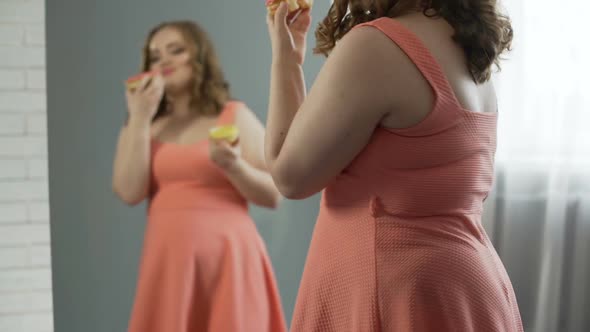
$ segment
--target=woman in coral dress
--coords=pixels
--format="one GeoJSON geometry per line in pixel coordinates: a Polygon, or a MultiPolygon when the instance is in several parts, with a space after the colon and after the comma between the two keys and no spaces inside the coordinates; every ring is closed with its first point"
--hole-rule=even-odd
{"type": "Polygon", "coordinates": [[[301,199],[323,190],[321,205],[302,278],[291,327],[292,332],[452,331],[457,332],[510,332],[523,330],[515,295],[509,278],[481,223],[482,205],[492,185],[496,143],[497,105],[490,74],[493,66],[510,44],[512,33],[509,21],[497,11],[495,0],[459,1],[357,1],[335,0],[328,15],[318,27],[316,51],[329,55],[307,97],[302,71],[306,35],[310,22],[309,11],[302,12],[293,22],[286,22],[287,8],[283,5],[268,20],[273,56],[266,148],[267,164],[280,191],[289,198],[301,199]]]}
{"type": "Polygon", "coordinates": [[[145,46],[143,71],[156,74],[144,76],[137,87],[127,89],[129,118],[120,135],[114,166],[113,187],[122,200],[131,205],[149,199],[148,219],[135,299],[129,324],[129,332],[220,332],[224,331],[273,332],[286,330],[275,278],[264,244],[248,211],[248,202],[271,208],[276,207],[280,196],[264,166],[263,145],[264,127],[244,103],[228,100],[229,92],[212,45],[203,30],[193,22],[169,22],[158,26],[150,32],[145,46]],[[209,138],[209,129],[219,125],[236,125],[240,132],[238,143],[209,138]]]}

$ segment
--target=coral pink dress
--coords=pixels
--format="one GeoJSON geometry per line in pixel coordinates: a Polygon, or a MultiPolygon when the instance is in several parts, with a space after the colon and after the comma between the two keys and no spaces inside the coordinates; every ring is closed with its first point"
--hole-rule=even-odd
{"type": "Polygon", "coordinates": [[[433,110],[422,122],[410,128],[397,130],[378,128],[365,148],[349,166],[330,183],[323,193],[320,211],[305,266],[292,323],[292,332],[368,332],[381,331],[404,332],[504,332],[523,331],[517,302],[508,276],[481,223],[482,205],[492,185],[496,137],[497,114],[469,112],[460,106],[442,70],[428,50],[414,34],[392,18],[382,18],[362,25],[377,28],[400,47],[415,64],[432,87],[436,98],[433,110]]]}
{"type": "MultiPolygon", "coordinates": [[[[129,326],[129,332],[276,332],[287,331],[272,267],[264,244],[253,221],[249,216],[247,202],[211,161],[208,154],[208,139],[189,145],[181,145],[152,141],[152,185],[148,214],[148,218],[135,301],[129,326]]],[[[218,119],[220,124],[232,123],[239,102],[230,102],[218,119]]]]}

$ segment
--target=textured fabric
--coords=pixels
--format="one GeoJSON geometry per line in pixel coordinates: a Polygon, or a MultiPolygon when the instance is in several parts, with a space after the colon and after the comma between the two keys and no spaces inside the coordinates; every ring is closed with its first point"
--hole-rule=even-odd
{"type": "MultiPolygon", "coordinates": [[[[148,219],[135,302],[129,328],[129,332],[204,332],[241,331],[282,332],[286,328],[274,275],[264,244],[258,233],[255,225],[249,216],[246,201],[214,164],[209,160],[207,139],[190,145],[182,145],[153,141],[152,146],[152,165],[151,194],[148,212],[148,219]]],[[[233,123],[235,110],[240,104],[232,101],[219,117],[218,124],[233,123]]]]}
{"type": "Polygon", "coordinates": [[[496,113],[474,113],[462,108],[437,62],[416,36],[392,18],[382,18],[362,25],[377,28],[399,46],[415,64],[432,87],[436,98],[433,109],[425,119],[411,128],[395,130],[378,127],[364,150],[324,190],[319,214],[303,274],[291,328],[292,332],[451,331],[464,332],[523,331],[520,316],[513,290],[508,276],[481,224],[482,204],[492,186],[497,117],[496,113]]]}

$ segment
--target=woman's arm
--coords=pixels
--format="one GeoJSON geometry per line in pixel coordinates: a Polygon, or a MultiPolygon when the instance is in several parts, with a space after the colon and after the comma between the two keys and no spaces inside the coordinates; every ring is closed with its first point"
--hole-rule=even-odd
{"type": "Polygon", "coordinates": [[[160,74],[156,74],[153,78],[145,77],[136,89],[126,91],[129,120],[120,132],[114,160],[112,184],[113,190],[126,204],[133,205],[140,203],[148,194],[150,170],[151,136],[150,132],[151,124],[163,95],[164,83],[160,74]]]}
{"type": "Polygon", "coordinates": [[[150,152],[150,121],[141,119],[131,118],[126,126],[121,129],[116,150],[112,183],[113,189],[121,200],[130,205],[135,205],[139,203],[147,196],[149,184],[150,152]]]}
{"type": "Polygon", "coordinates": [[[281,193],[288,198],[299,199],[308,197],[321,190],[350,163],[359,152],[365,147],[379,122],[391,109],[391,96],[396,88],[392,86],[383,86],[384,82],[392,82],[391,77],[385,77],[391,72],[378,67],[384,63],[390,63],[395,66],[395,58],[383,53],[379,46],[382,40],[380,33],[376,29],[364,27],[350,31],[333,50],[317,77],[308,96],[304,97],[301,66],[293,61],[281,62],[282,57],[275,58],[272,66],[269,109],[267,127],[266,158],[271,174],[281,193]]]}

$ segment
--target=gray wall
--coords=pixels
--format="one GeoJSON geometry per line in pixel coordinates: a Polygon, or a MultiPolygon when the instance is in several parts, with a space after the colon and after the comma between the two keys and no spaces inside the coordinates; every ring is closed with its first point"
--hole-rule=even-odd
{"type": "MultiPolygon", "coordinates": [[[[111,192],[111,166],[117,134],[125,114],[123,80],[139,68],[141,44],[148,29],[163,20],[176,19],[195,19],[207,29],[215,43],[235,96],[245,101],[265,121],[271,55],[266,27],[263,0],[245,1],[212,0],[206,1],[96,0],[54,0],[47,4],[47,42],[49,163],[55,330],[61,332],[120,332],[125,330],[133,299],[145,219],[144,206],[129,208],[120,203],[111,192]]],[[[318,196],[305,201],[284,203],[277,212],[253,208],[252,213],[267,244],[275,267],[286,315],[290,319],[309,241],[317,212],[318,196]]],[[[321,57],[309,56],[305,68],[309,87],[323,61],[321,57]]],[[[315,4],[313,29],[330,4],[326,1],[315,4]]],[[[310,51],[314,40],[311,33],[309,43],[310,51]]]]}

